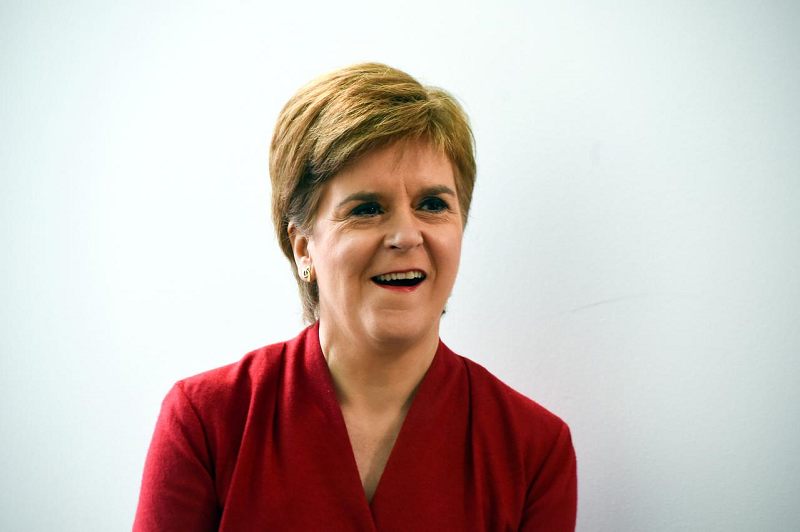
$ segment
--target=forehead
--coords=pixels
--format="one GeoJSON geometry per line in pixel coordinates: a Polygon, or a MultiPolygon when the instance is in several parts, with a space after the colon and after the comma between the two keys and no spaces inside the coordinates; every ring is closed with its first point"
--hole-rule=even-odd
{"type": "Polygon", "coordinates": [[[322,201],[358,190],[377,191],[387,191],[393,188],[404,188],[411,193],[416,188],[444,185],[455,190],[455,182],[452,164],[446,155],[427,142],[407,140],[396,142],[387,146],[368,151],[339,172],[326,183],[322,201]]]}

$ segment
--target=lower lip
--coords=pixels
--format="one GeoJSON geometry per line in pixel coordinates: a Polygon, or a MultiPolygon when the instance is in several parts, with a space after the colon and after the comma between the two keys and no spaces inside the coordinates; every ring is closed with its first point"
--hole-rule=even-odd
{"type": "Polygon", "coordinates": [[[420,287],[423,283],[424,280],[412,286],[400,286],[384,285],[377,282],[373,280],[371,281],[377,286],[389,290],[403,292],[410,292],[414,291],[420,287]]]}

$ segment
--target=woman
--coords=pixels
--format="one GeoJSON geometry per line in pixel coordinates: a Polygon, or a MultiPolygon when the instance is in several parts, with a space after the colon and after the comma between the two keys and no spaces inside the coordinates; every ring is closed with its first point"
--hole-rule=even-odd
{"type": "Polygon", "coordinates": [[[569,430],[562,420],[500,382],[479,365],[450,351],[438,338],[439,321],[455,281],[475,176],[472,134],[464,112],[447,92],[422,86],[406,74],[383,64],[354,64],[311,81],[290,100],[279,116],[270,152],[274,221],[279,241],[296,274],[308,327],[294,339],[253,351],[237,363],[177,382],[164,401],[145,466],[134,530],[429,531],[574,530],[576,505],[576,466],[569,430]]]}

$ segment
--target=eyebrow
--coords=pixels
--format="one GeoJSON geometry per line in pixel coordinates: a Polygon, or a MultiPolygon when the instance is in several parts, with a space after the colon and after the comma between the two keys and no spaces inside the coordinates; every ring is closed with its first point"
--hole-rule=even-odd
{"type": "MultiPolygon", "coordinates": [[[[337,208],[353,201],[377,201],[383,198],[383,195],[375,192],[361,191],[350,194],[339,203],[338,202],[337,208]]],[[[455,197],[456,195],[452,189],[444,185],[439,185],[425,188],[420,191],[419,196],[436,196],[442,194],[446,194],[455,197]]]]}

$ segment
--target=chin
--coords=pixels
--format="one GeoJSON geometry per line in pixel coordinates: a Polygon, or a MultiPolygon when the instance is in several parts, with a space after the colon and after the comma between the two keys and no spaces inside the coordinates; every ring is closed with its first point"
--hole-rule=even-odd
{"type": "Polygon", "coordinates": [[[425,338],[436,326],[440,313],[434,314],[435,318],[431,319],[428,314],[422,315],[407,311],[385,311],[371,315],[365,322],[367,332],[377,342],[383,344],[412,344],[425,338]]]}

